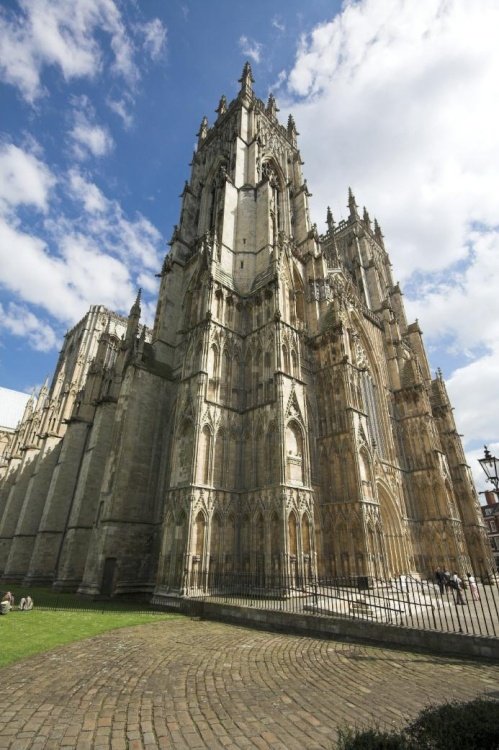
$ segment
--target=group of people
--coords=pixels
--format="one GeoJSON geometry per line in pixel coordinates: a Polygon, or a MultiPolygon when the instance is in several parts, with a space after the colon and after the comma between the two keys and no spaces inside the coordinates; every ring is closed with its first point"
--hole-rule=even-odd
{"type": "MultiPolygon", "coordinates": [[[[14,608],[15,602],[15,598],[13,594],[8,590],[2,597],[0,601],[0,614],[7,614],[10,610],[14,608]]],[[[19,611],[28,611],[32,609],[34,604],[32,599],[30,595],[25,596],[27,597],[22,597],[19,604],[19,611]]]]}
{"type": "MultiPolygon", "coordinates": [[[[443,595],[444,591],[449,588],[455,592],[455,603],[459,605],[466,605],[466,599],[464,595],[465,584],[456,571],[451,574],[448,570],[444,570],[437,568],[435,575],[435,579],[441,595],[443,595]]],[[[471,573],[467,573],[467,581],[473,601],[478,601],[480,597],[476,579],[471,573]]]]}

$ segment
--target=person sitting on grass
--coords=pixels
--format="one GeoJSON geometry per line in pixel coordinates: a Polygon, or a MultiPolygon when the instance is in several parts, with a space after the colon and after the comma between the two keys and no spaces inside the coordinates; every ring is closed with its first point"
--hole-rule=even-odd
{"type": "Polygon", "coordinates": [[[29,594],[27,597],[24,597],[20,600],[19,609],[23,611],[29,611],[34,608],[33,607],[33,601],[29,594]]]}
{"type": "Polygon", "coordinates": [[[6,592],[3,596],[0,603],[0,614],[2,615],[7,614],[10,610],[12,605],[11,604],[11,600],[12,594],[11,596],[10,592],[6,592]]]}

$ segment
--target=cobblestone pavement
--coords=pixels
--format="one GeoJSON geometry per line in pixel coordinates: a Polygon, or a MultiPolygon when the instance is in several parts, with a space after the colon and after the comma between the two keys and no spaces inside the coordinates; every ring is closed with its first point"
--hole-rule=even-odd
{"type": "Polygon", "coordinates": [[[400,726],[426,705],[454,698],[470,699],[480,694],[499,696],[499,669],[496,665],[283,634],[275,634],[187,618],[118,630],[33,657],[0,671],[0,748],[48,750],[64,748],[120,750],[208,748],[212,750],[242,748],[282,750],[315,750],[335,747],[335,728],[344,724],[359,725],[377,722],[384,726],[400,726]]]}

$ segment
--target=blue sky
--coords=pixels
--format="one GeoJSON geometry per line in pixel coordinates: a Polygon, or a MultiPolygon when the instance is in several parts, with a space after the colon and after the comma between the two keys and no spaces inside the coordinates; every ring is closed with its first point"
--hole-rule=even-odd
{"type": "Polygon", "coordinates": [[[52,372],[64,333],[95,303],[126,313],[140,285],[143,289],[146,322],[153,321],[158,271],[179,212],[181,192],[203,114],[212,121],[221,94],[233,99],[244,60],[250,60],[260,98],[276,93],[283,123],[293,111],[310,191],[312,218],[323,231],[327,204],[338,219],[346,215],[347,186],[380,222],[397,278],[401,282],[410,319],[419,318],[433,369],[442,367],[473,469],[483,441],[499,451],[499,271],[499,186],[498,165],[499,7],[494,0],[420,0],[361,0],[341,4],[320,0],[263,2],[146,0],[3,0],[0,13],[0,386],[28,391],[52,372]]]}

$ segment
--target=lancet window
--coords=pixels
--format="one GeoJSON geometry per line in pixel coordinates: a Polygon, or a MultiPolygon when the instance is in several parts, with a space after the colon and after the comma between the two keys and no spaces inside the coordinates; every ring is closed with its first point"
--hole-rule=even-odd
{"type": "Polygon", "coordinates": [[[292,421],[287,424],[285,435],[287,474],[287,479],[293,482],[303,484],[304,478],[304,455],[303,436],[301,428],[296,421],[292,421]]]}
{"type": "Polygon", "coordinates": [[[380,455],[386,455],[386,444],[380,408],[379,407],[379,400],[377,388],[369,372],[366,371],[361,374],[361,392],[364,409],[367,415],[368,423],[368,427],[372,444],[376,446],[380,455]]]}

